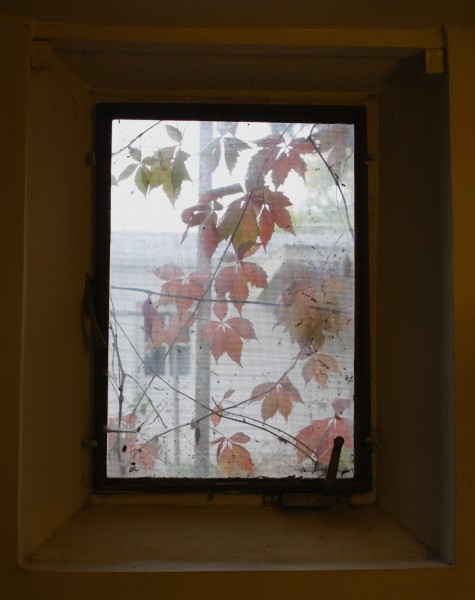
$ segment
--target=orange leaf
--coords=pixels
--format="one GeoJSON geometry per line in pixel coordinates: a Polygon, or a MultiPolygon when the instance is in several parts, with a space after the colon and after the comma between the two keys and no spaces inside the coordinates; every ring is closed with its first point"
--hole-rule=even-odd
{"type": "Polygon", "coordinates": [[[286,375],[280,382],[266,382],[255,387],[251,395],[251,400],[254,401],[263,399],[263,403],[261,407],[261,413],[264,421],[272,417],[279,411],[286,421],[292,410],[293,402],[303,403],[299,392],[292,384],[286,375]]]}
{"type": "Polygon", "coordinates": [[[242,351],[243,343],[240,337],[234,330],[230,328],[225,328],[225,350],[230,358],[239,365],[241,366],[241,355],[242,351]]]}
{"type": "Polygon", "coordinates": [[[322,387],[326,386],[330,372],[338,373],[340,372],[338,363],[335,359],[329,356],[321,354],[316,354],[307,361],[302,369],[302,375],[306,383],[307,384],[312,378],[322,387]]]}
{"type": "Polygon", "coordinates": [[[216,409],[211,416],[211,420],[213,425],[216,427],[218,426],[222,418],[223,412],[223,406],[221,402],[216,405],[216,409]]]}
{"type": "Polygon", "coordinates": [[[184,273],[181,268],[176,265],[172,263],[170,263],[156,269],[153,274],[165,280],[176,279],[184,276],[184,273]]]}
{"type": "Polygon", "coordinates": [[[218,458],[218,465],[220,469],[224,476],[229,477],[233,471],[234,463],[234,455],[231,446],[227,445],[220,454],[218,458]]]}
{"type": "Polygon", "coordinates": [[[235,331],[241,338],[248,339],[256,339],[254,328],[252,322],[247,319],[240,317],[233,317],[228,319],[225,323],[235,331]]]}
{"type": "Polygon", "coordinates": [[[244,276],[249,283],[255,287],[259,288],[263,288],[267,287],[268,283],[267,279],[267,275],[263,268],[256,264],[247,262],[242,262],[241,266],[244,276]]]}

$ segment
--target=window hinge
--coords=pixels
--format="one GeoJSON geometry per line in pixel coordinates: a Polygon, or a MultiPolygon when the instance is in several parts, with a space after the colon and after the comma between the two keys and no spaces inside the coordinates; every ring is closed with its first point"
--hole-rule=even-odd
{"type": "Polygon", "coordinates": [[[34,71],[40,71],[51,68],[53,61],[53,47],[51,41],[47,40],[34,40],[31,47],[30,64],[30,68],[34,71]]]}
{"type": "Polygon", "coordinates": [[[428,75],[437,75],[445,73],[445,53],[444,48],[426,48],[424,52],[425,74],[428,75]]]}
{"type": "Polygon", "coordinates": [[[92,438],[88,437],[86,438],[85,438],[81,441],[81,445],[86,449],[92,449],[96,448],[98,445],[98,441],[92,438]]]}
{"type": "Polygon", "coordinates": [[[283,508],[305,508],[328,509],[336,504],[338,499],[335,493],[335,486],[342,447],[344,443],[344,437],[337,436],[334,441],[331,457],[321,493],[296,493],[264,494],[262,503],[266,506],[279,506],[283,508]]]}

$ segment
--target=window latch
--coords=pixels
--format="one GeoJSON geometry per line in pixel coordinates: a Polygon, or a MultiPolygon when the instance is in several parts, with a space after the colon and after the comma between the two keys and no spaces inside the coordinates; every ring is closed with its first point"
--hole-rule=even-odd
{"type": "Polygon", "coordinates": [[[321,493],[317,494],[307,493],[283,493],[279,495],[264,495],[263,500],[264,505],[277,505],[283,508],[305,508],[328,509],[336,503],[335,488],[336,481],[341,452],[344,442],[344,438],[340,436],[335,437],[327,473],[323,485],[323,489],[321,493]]]}

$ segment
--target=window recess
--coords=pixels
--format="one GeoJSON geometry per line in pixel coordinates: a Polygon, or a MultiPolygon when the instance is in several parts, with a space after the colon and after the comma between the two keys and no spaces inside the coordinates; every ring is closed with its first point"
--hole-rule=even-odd
{"type": "Polygon", "coordinates": [[[218,105],[106,105],[97,107],[97,214],[95,306],[98,324],[108,347],[96,349],[96,417],[95,486],[97,490],[181,490],[289,492],[328,492],[328,471],[335,438],[344,438],[331,492],[364,491],[370,485],[369,430],[367,251],[365,177],[365,108],[357,107],[218,105]]]}

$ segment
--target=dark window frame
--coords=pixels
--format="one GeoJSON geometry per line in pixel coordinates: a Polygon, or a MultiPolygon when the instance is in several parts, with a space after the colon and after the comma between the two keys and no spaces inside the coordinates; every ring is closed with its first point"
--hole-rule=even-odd
{"type": "Polygon", "coordinates": [[[370,491],[372,483],[372,467],[370,439],[371,425],[370,377],[370,344],[368,222],[366,150],[366,106],[343,106],[254,104],[168,104],[108,103],[96,105],[96,145],[94,229],[94,250],[95,262],[93,294],[96,321],[106,344],[98,344],[94,353],[94,426],[96,445],[93,461],[93,488],[95,492],[131,491],[154,492],[239,492],[268,494],[291,493],[322,493],[324,479],[264,478],[163,479],[147,477],[133,478],[108,478],[106,472],[107,448],[107,382],[108,352],[110,211],[112,123],[113,119],[154,119],[288,122],[349,123],[355,126],[355,367],[354,432],[355,476],[350,479],[337,479],[334,489],[335,494],[349,494],[370,491]]]}

